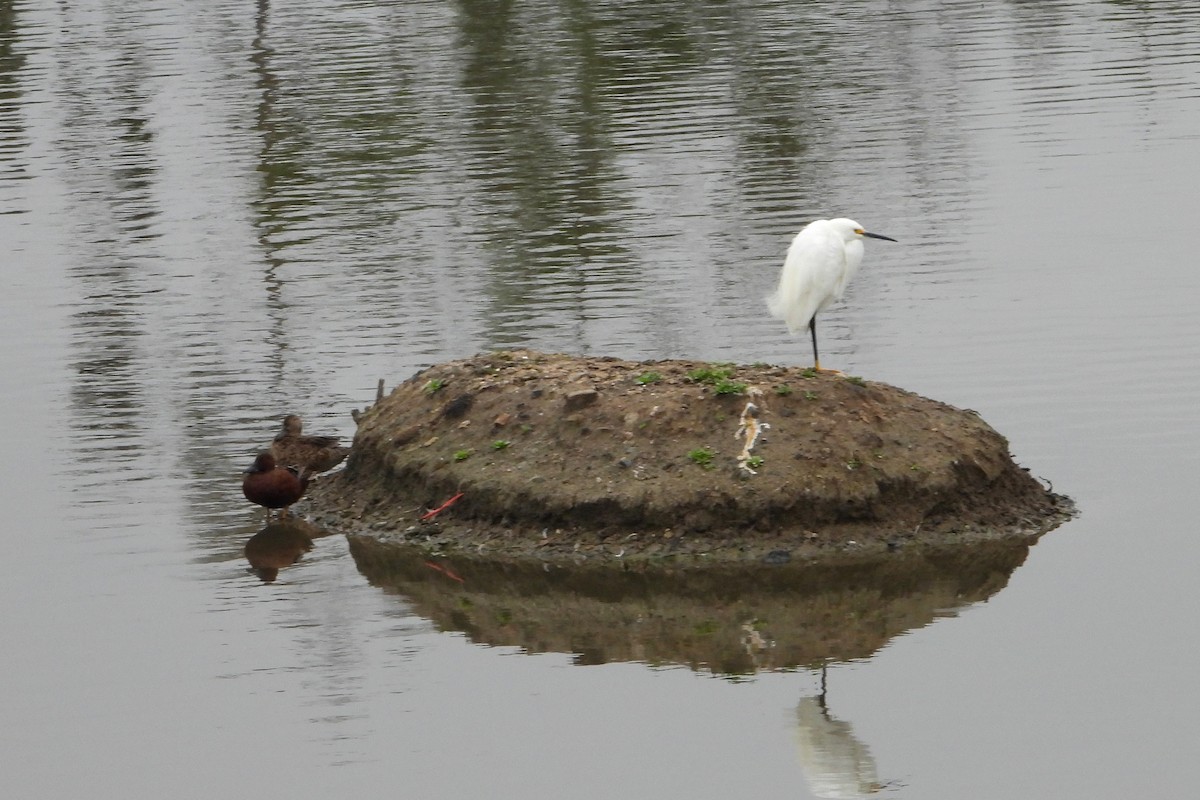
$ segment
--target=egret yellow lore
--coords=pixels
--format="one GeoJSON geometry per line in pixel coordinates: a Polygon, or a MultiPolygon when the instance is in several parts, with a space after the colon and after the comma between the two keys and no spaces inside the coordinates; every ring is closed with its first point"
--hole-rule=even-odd
{"type": "Polygon", "coordinates": [[[863,237],[896,242],[891,237],[868,232],[856,221],[845,218],[815,220],[804,227],[794,238],[789,248],[781,273],[777,289],[766,301],[772,316],[783,320],[792,334],[800,333],[807,327],[811,333],[815,369],[820,371],[816,329],[816,315],[836,300],[840,300],[860,265],[864,253],[863,237]]]}

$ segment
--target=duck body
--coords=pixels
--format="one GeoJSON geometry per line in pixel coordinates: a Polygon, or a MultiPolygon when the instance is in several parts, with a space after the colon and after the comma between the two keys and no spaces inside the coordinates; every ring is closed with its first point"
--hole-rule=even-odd
{"type": "Polygon", "coordinates": [[[289,415],[284,418],[281,431],[273,440],[270,451],[278,464],[296,468],[303,473],[310,475],[327,471],[341,463],[351,451],[349,447],[341,446],[339,437],[316,435],[303,435],[302,423],[298,415],[289,415]]]}
{"type": "Polygon", "coordinates": [[[300,499],[307,487],[308,479],[307,473],[278,465],[275,456],[269,451],[260,452],[252,465],[244,471],[242,487],[244,496],[251,502],[269,509],[282,509],[286,514],[286,508],[300,499]]]}

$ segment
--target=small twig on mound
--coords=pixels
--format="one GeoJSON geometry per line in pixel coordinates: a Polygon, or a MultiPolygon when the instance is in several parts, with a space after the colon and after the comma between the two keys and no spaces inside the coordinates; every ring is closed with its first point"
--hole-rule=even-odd
{"type": "Polygon", "coordinates": [[[431,519],[448,508],[463,496],[463,492],[459,492],[445,502],[440,506],[423,514],[419,519],[423,521],[431,519]]]}

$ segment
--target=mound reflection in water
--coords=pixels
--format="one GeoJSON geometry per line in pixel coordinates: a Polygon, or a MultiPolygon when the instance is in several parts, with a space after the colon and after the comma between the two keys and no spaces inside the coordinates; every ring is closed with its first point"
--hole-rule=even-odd
{"type": "Polygon", "coordinates": [[[872,560],[848,558],[838,563],[730,566],[681,569],[640,564],[623,569],[589,564],[571,567],[434,556],[415,547],[381,543],[370,537],[350,536],[350,550],[360,570],[371,583],[403,595],[418,613],[445,630],[462,631],[478,644],[521,647],[529,652],[572,652],[578,665],[630,660],[657,665],[679,665],[731,676],[770,670],[819,668],[828,663],[869,657],[894,637],[997,593],[1028,554],[1029,544],[990,542],[936,550],[902,551],[872,560]]]}

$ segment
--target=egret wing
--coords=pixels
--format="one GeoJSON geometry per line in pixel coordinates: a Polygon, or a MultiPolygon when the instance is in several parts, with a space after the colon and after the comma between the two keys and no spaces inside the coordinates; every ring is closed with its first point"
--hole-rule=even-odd
{"type": "Polygon", "coordinates": [[[792,334],[799,333],[806,329],[814,315],[839,296],[845,282],[846,263],[845,250],[841,237],[828,230],[823,219],[805,227],[794,239],[789,249],[775,293],[767,300],[770,313],[775,317],[784,320],[792,334]]]}

